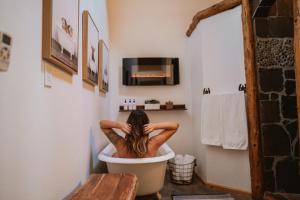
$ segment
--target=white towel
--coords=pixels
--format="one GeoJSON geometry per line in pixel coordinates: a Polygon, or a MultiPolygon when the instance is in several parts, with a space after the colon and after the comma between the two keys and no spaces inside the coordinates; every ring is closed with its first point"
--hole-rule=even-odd
{"type": "Polygon", "coordinates": [[[195,157],[187,154],[185,154],[183,158],[183,163],[184,165],[183,170],[181,175],[182,179],[186,181],[190,181],[192,177],[193,174],[194,164],[195,157]]]}
{"type": "Polygon", "coordinates": [[[180,181],[178,180],[182,180],[182,175],[181,171],[182,171],[180,167],[183,163],[183,155],[179,154],[177,154],[174,158],[175,167],[174,165],[172,171],[173,177],[174,179],[180,181]]]}
{"type": "Polygon", "coordinates": [[[245,95],[241,92],[242,93],[229,94],[223,95],[222,110],[222,122],[223,128],[222,141],[222,145],[224,149],[233,149],[246,150],[248,146],[248,137],[246,113],[245,99],[245,95]]]}
{"type": "Polygon", "coordinates": [[[201,140],[202,144],[212,145],[219,146],[223,143],[221,143],[222,128],[221,123],[222,123],[221,114],[221,106],[222,100],[221,95],[213,95],[209,94],[207,95],[203,95],[202,101],[201,112],[201,140]]]}
{"type": "Polygon", "coordinates": [[[179,154],[177,154],[174,159],[173,162],[174,160],[175,165],[172,171],[173,178],[176,180],[181,181],[181,180],[190,181],[192,177],[193,174],[194,164],[195,157],[187,154],[183,155],[179,154]]]}

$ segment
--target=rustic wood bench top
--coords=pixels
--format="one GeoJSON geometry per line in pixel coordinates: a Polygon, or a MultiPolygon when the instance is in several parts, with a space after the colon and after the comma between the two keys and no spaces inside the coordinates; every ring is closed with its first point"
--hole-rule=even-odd
{"type": "Polygon", "coordinates": [[[70,195],[69,200],[134,200],[135,198],[137,187],[137,179],[136,175],[127,173],[121,173],[119,174],[92,174],[89,178],[87,182],[76,191],[70,195]]]}

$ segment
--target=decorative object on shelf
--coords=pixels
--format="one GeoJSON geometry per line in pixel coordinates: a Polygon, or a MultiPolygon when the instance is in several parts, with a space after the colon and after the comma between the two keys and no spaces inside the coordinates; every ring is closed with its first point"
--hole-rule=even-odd
{"type": "Polygon", "coordinates": [[[166,109],[173,109],[173,102],[172,101],[168,101],[164,104],[166,104],[166,109]]]}
{"type": "Polygon", "coordinates": [[[91,16],[87,10],[86,9],[83,13],[83,17],[82,24],[83,28],[82,39],[82,66],[83,80],[93,85],[97,85],[98,83],[98,62],[99,60],[98,55],[99,57],[98,50],[98,44],[99,32],[97,27],[91,16]]]}
{"type": "Polygon", "coordinates": [[[144,109],[147,110],[151,110],[160,109],[160,103],[159,101],[154,99],[149,99],[151,100],[145,100],[145,105],[144,109]]]}
{"type": "Polygon", "coordinates": [[[109,87],[108,82],[109,76],[108,78],[108,73],[109,57],[108,48],[106,44],[105,44],[103,40],[100,40],[99,43],[99,90],[104,93],[108,92],[109,87]]]}
{"type": "MultiPolygon", "coordinates": [[[[160,105],[160,107],[158,110],[157,108],[153,109],[147,109],[146,110],[145,105],[136,105],[136,110],[154,111],[177,111],[175,110],[180,111],[187,110],[185,104],[174,104],[172,109],[168,109],[167,110],[166,105],[160,105]]],[[[126,109],[126,107],[121,105],[119,108],[119,111],[122,112],[130,112],[130,110],[126,109]]]]}
{"type": "Polygon", "coordinates": [[[9,66],[11,54],[12,41],[12,37],[6,33],[0,32],[0,71],[7,71],[9,66]]]}
{"type": "Polygon", "coordinates": [[[78,53],[79,11],[79,1],[77,0],[72,1],[66,0],[43,0],[43,10],[42,49],[42,55],[43,59],[47,60],[57,66],[69,73],[73,74],[78,72],[78,53]]]}

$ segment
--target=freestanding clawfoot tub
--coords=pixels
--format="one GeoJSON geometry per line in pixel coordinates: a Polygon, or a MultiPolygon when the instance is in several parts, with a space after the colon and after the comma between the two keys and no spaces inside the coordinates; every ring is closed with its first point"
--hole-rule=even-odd
{"type": "Polygon", "coordinates": [[[115,148],[111,143],[102,150],[98,156],[98,159],[107,163],[109,173],[119,173],[123,172],[136,174],[138,178],[138,188],[137,195],[139,196],[151,194],[158,192],[162,189],[164,182],[165,175],[167,163],[168,160],[173,158],[175,155],[172,149],[166,144],[162,145],[159,150],[159,154],[157,157],[145,158],[130,159],[124,158],[118,158],[112,157],[112,153],[116,152],[115,148]]]}

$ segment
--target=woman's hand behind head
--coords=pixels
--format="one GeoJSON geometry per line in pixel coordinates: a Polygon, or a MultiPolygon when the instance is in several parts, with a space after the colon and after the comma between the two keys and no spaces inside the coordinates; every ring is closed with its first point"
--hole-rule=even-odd
{"type": "Polygon", "coordinates": [[[145,134],[149,134],[155,130],[155,124],[150,123],[145,125],[144,126],[144,132],[145,134]]]}
{"type": "Polygon", "coordinates": [[[126,123],[121,123],[120,125],[120,129],[126,134],[130,134],[131,132],[131,125],[126,123]]]}

